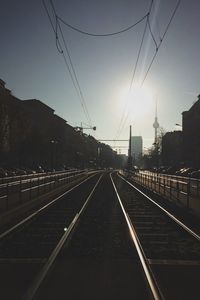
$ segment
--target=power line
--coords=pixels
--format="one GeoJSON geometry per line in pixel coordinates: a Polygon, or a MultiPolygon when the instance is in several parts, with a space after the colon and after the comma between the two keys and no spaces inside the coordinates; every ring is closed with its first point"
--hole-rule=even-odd
{"type": "Polygon", "coordinates": [[[159,22],[156,14],[157,8],[154,0],[153,8],[154,6],[155,16],[155,21],[157,29],[157,33],[159,38],[159,42],[161,39],[160,27],[159,22]]]}
{"type": "Polygon", "coordinates": [[[178,1],[173,12],[168,24],[167,25],[163,35],[160,40],[160,43],[158,45],[154,54],[147,70],[143,80],[141,84],[142,87],[147,77],[149,72],[156,57],[156,56],[165,36],[167,33],[173,19],[181,2],[181,0],[178,0],[178,1]]]}
{"type": "MultiPolygon", "coordinates": [[[[145,75],[143,80],[141,84],[141,88],[142,87],[145,81],[150,70],[155,59],[159,49],[167,32],[174,17],[180,4],[181,0],[178,0],[178,1],[173,12],[165,30],[164,33],[160,39],[160,41],[156,48],[156,50],[152,58],[145,75]]],[[[129,113],[129,111],[126,116],[122,125],[121,130],[118,130],[119,134],[117,135],[118,137],[121,133],[126,123],[129,113]]],[[[154,39],[151,29],[150,24],[149,25],[149,29],[153,39],[154,39]]],[[[148,21],[149,23],[149,19],[150,11],[149,14],[147,17],[147,18],[146,25],[148,21]]],[[[155,41],[154,42],[155,44],[155,41]]]]}
{"type": "Polygon", "coordinates": [[[65,25],[69,27],[69,28],[74,30],[82,34],[95,37],[105,37],[117,35],[125,32],[130,30],[140,23],[146,18],[148,14],[146,14],[135,23],[130,26],[118,31],[110,33],[98,34],[88,32],[71,25],[60,17],[58,15],[58,19],[65,25]]]}
{"type": "MultiPolygon", "coordinates": [[[[65,49],[68,55],[70,63],[72,70],[71,70],[66,57],[64,53],[63,49],[58,36],[58,26],[60,31],[60,25],[58,22],[57,15],[55,14],[56,23],[55,28],[53,23],[47,7],[45,1],[46,0],[42,0],[43,5],[46,12],[53,31],[55,35],[56,39],[56,46],[59,53],[62,54],[64,61],[69,73],[74,87],[79,97],[80,102],[87,120],[90,124],[91,125],[92,124],[91,119],[88,112],[84,98],[76,75],[73,76],[72,72],[73,71],[74,74],[76,74],[74,69],[70,55],[65,41],[63,41],[64,43],[65,49]]],[[[63,35],[62,32],[61,32],[61,36],[63,35]]],[[[63,38],[64,40],[64,35],[63,38]]]]}
{"type": "Polygon", "coordinates": [[[147,22],[150,33],[153,40],[155,44],[157,50],[158,46],[158,45],[152,31],[149,19],[149,15],[147,18],[147,22]]]}
{"type": "Polygon", "coordinates": [[[59,22],[58,23],[58,24],[61,35],[64,45],[66,51],[69,59],[72,70],[74,75],[75,81],[76,81],[79,92],[82,102],[83,103],[81,103],[86,115],[87,115],[87,120],[89,121],[89,125],[92,126],[92,122],[88,111],[85,99],[83,95],[83,93],[79,83],[75,69],[71,58],[70,53],[67,46],[66,41],[64,37],[62,29],[59,22]]]}
{"type": "MultiPolygon", "coordinates": [[[[144,41],[144,37],[146,33],[147,25],[147,19],[146,22],[143,33],[142,38],[138,52],[138,53],[132,76],[131,81],[129,88],[128,93],[129,94],[131,90],[133,82],[136,72],[137,67],[139,60],[139,59],[141,52],[142,46],[144,41]]],[[[118,137],[123,129],[121,129],[121,127],[123,128],[122,124],[123,124],[126,111],[126,108],[128,103],[128,99],[127,99],[125,104],[124,107],[122,117],[121,116],[119,127],[116,135],[116,139],[118,137]]]]}
{"type": "MultiPolygon", "coordinates": [[[[146,34],[147,26],[149,21],[149,17],[152,9],[153,4],[153,0],[151,0],[150,6],[148,12],[146,19],[146,21],[142,37],[140,45],[138,52],[137,57],[133,71],[133,76],[132,74],[131,82],[129,88],[128,94],[130,93],[135,77],[138,64],[141,53],[142,48],[144,41],[145,36],[146,34]]],[[[120,122],[120,123],[116,136],[116,138],[120,135],[123,130],[127,120],[129,112],[128,112],[125,117],[126,109],[128,102],[128,98],[127,100],[124,107],[122,116],[120,122]]]]}
{"type": "Polygon", "coordinates": [[[92,122],[88,111],[86,103],[84,98],[83,93],[80,86],[76,72],[71,58],[70,53],[68,49],[66,41],[63,34],[62,29],[60,25],[53,1],[54,0],[50,0],[51,5],[56,19],[56,28],[58,25],[61,35],[64,45],[65,49],[67,53],[72,70],[75,80],[77,85],[81,100],[81,104],[84,111],[87,119],[89,122],[90,126],[92,126],[92,122]]]}

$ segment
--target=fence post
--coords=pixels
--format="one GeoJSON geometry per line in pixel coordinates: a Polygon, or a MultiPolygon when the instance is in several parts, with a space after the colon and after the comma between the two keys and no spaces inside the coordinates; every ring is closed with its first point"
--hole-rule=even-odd
{"type": "Polygon", "coordinates": [[[189,209],[189,205],[190,193],[190,177],[187,183],[187,209],[189,209]]]}
{"type": "Polygon", "coordinates": [[[172,198],[172,181],[170,177],[170,201],[172,198]]]}
{"type": "Polygon", "coordinates": [[[22,181],[20,176],[19,190],[19,198],[21,204],[22,202],[22,181]]]}
{"type": "Polygon", "coordinates": [[[166,178],[164,176],[163,181],[164,193],[164,197],[166,194],[166,178]]]}
{"type": "Polygon", "coordinates": [[[179,196],[179,181],[177,179],[177,200],[180,201],[179,196]]]}
{"type": "Polygon", "coordinates": [[[7,183],[6,188],[6,210],[8,210],[9,196],[9,183],[7,183]]]}
{"type": "Polygon", "coordinates": [[[30,178],[29,191],[29,200],[31,200],[31,186],[32,188],[31,182],[31,178],[30,178]]]}

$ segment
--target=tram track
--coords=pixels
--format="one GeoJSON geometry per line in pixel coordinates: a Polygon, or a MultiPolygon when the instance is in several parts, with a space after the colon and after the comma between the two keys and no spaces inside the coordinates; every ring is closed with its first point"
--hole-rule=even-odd
{"type": "Polygon", "coordinates": [[[30,283],[52,254],[59,242],[65,232],[65,230],[70,224],[76,215],[80,211],[92,189],[93,189],[101,174],[93,175],[86,179],[38,210],[5,232],[0,235],[0,270],[2,281],[2,287],[0,291],[0,299],[22,299],[22,296],[30,283]],[[10,285],[15,289],[9,289],[10,285]]]}
{"type": "Polygon", "coordinates": [[[52,202],[49,206],[31,217],[0,237],[0,269],[7,272],[7,277],[1,298],[6,300],[17,299],[29,300],[58,299],[85,299],[105,300],[109,299],[122,300],[136,299],[141,300],[157,299],[176,300],[197,299],[200,292],[198,282],[200,271],[200,237],[182,222],[144,193],[123,177],[113,173],[105,172],[86,180],[85,183],[73,188],[64,196],[52,202]],[[21,273],[26,283],[18,287],[18,294],[9,291],[9,282],[11,269],[13,268],[16,281],[16,275],[21,273]]]}
{"type": "MultiPolygon", "coordinates": [[[[162,299],[158,292],[154,282],[151,281],[152,275],[147,272],[151,282],[152,286],[150,287],[149,281],[142,267],[137,250],[134,244],[121,207],[118,201],[116,192],[114,188],[109,174],[105,174],[95,191],[86,209],[80,219],[77,218],[77,225],[65,244],[58,254],[54,261],[52,268],[46,275],[46,277],[40,276],[43,280],[39,282],[37,281],[33,285],[25,299],[37,300],[46,299],[52,300],[59,296],[59,299],[114,299],[118,300],[125,299],[162,299]]],[[[143,264],[149,264],[146,260],[143,264]]]]}
{"type": "Polygon", "coordinates": [[[123,199],[127,211],[136,229],[143,240],[143,244],[147,244],[148,257],[154,258],[154,257],[163,259],[168,258],[173,259],[195,260],[193,261],[200,260],[200,236],[197,234],[160,205],[156,203],[153,199],[149,197],[128,181],[121,177],[116,178],[118,182],[119,193],[123,199]],[[162,244],[166,244],[171,245],[171,248],[167,247],[165,254],[162,244]],[[123,189],[123,184],[127,185],[127,187],[123,189]]]}
{"type": "Polygon", "coordinates": [[[117,189],[126,211],[136,232],[144,252],[150,264],[153,273],[163,294],[165,299],[197,299],[200,291],[197,279],[200,274],[200,236],[190,228],[184,224],[183,220],[179,220],[170,212],[154,201],[153,197],[149,197],[136,186],[124,178],[125,177],[115,175],[114,179],[117,189]]]}

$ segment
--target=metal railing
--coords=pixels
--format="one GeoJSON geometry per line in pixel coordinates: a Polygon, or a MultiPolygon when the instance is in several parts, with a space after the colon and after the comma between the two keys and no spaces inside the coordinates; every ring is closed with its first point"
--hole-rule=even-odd
{"type": "MultiPolygon", "coordinates": [[[[192,210],[200,216],[200,180],[187,177],[176,176],[150,172],[146,171],[142,172],[135,172],[129,173],[129,177],[134,181],[164,197],[171,201],[177,202],[179,204],[187,208],[188,209],[192,210]]],[[[123,171],[123,175],[128,175],[124,173],[123,171]]]]}
{"type": "Polygon", "coordinates": [[[15,181],[8,181],[10,182],[0,184],[0,212],[4,212],[12,208],[25,203],[33,199],[48,193],[60,187],[70,183],[79,178],[83,176],[88,174],[88,169],[84,170],[80,170],[64,172],[48,173],[41,173],[37,177],[35,173],[34,176],[19,176],[15,177],[15,181]]]}

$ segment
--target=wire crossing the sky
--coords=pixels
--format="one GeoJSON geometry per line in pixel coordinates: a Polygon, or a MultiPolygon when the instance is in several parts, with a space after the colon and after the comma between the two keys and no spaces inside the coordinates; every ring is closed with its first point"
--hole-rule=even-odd
{"type": "Polygon", "coordinates": [[[130,26],[118,31],[110,33],[98,34],[88,32],[73,26],[68,23],[60,17],[58,15],[58,18],[63,24],[76,31],[82,34],[95,37],[107,37],[121,34],[132,29],[137,25],[143,21],[148,15],[148,13],[147,13],[135,23],[130,26]]]}
{"type": "MultiPolygon", "coordinates": [[[[137,57],[133,71],[133,72],[129,88],[128,92],[128,96],[131,92],[132,86],[135,78],[136,72],[138,65],[142,49],[144,41],[145,35],[146,35],[147,27],[149,23],[149,16],[150,16],[153,4],[153,0],[151,0],[151,1],[147,16],[143,33],[140,45],[138,52],[137,57]]],[[[122,132],[127,120],[129,112],[128,112],[125,117],[126,109],[128,104],[128,98],[125,103],[122,116],[120,122],[118,130],[116,135],[115,138],[116,139],[120,136],[121,132],[122,132]]]]}
{"type": "MultiPolygon", "coordinates": [[[[158,53],[158,51],[168,31],[174,17],[180,5],[181,1],[182,0],[178,0],[178,1],[171,16],[169,21],[163,34],[158,44],[157,43],[152,32],[151,27],[149,22],[150,10],[147,18],[147,22],[146,25],[148,24],[149,29],[153,40],[156,46],[156,49],[154,54],[148,67],[144,77],[141,83],[140,87],[142,87],[149,73],[155,59],[158,53]]],[[[123,119],[121,119],[119,128],[117,132],[116,138],[119,137],[126,124],[129,113],[128,111],[125,118],[125,107],[122,118],[123,119]],[[121,120],[125,119],[124,120],[124,121],[121,120]]],[[[135,72],[133,74],[134,78],[135,76],[135,72]]],[[[143,43],[142,41],[141,46],[143,43]]],[[[152,2],[153,4],[153,1],[152,2]]]]}
{"type": "Polygon", "coordinates": [[[81,105],[88,123],[90,124],[90,127],[92,127],[92,123],[82,91],[76,74],[72,61],[63,33],[56,13],[55,8],[52,1],[50,0],[50,2],[54,15],[56,23],[54,27],[54,25],[52,20],[45,2],[45,0],[42,0],[42,2],[46,12],[56,39],[56,46],[59,53],[62,54],[64,61],[69,73],[74,87],[79,97],[81,105]],[[66,51],[70,63],[70,67],[69,65],[61,44],[59,38],[58,34],[58,30],[59,30],[63,41],[64,47],[66,51]]]}
{"type": "Polygon", "coordinates": [[[147,70],[143,80],[141,84],[141,88],[142,87],[147,77],[150,70],[155,59],[159,49],[164,39],[166,34],[167,34],[168,30],[175,15],[181,2],[181,0],[178,0],[178,1],[173,12],[168,24],[167,25],[163,35],[162,36],[154,54],[147,70]]]}

